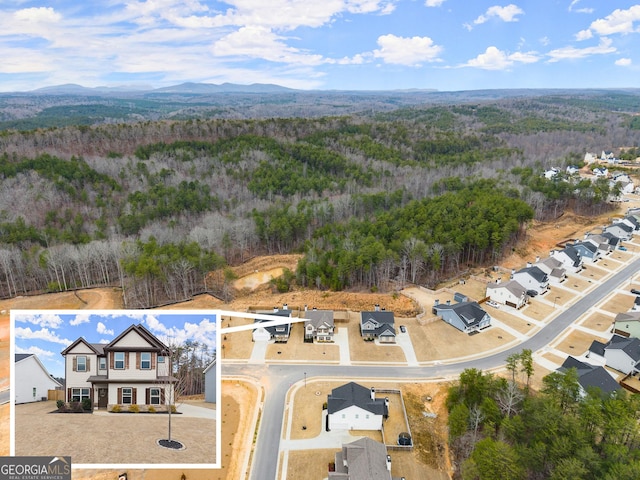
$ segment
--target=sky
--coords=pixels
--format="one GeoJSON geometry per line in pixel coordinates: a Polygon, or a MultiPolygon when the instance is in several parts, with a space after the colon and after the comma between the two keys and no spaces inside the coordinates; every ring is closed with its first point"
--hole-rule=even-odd
{"type": "Polygon", "coordinates": [[[640,64],[640,2],[617,0],[496,0],[167,0],[0,0],[0,91],[27,91],[42,87],[70,83],[91,87],[101,86],[164,87],[184,82],[253,84],[265,83],[306,90],[363,90],[432,89],[451,91],[502,88],[591,88],[638,87],[640,64]]]}
{"type": "Polygon", "coordinates": [[[165,344],[180,343],[190,340],[209,345],[209,353],[213,351],[216,345],[217,323],[215,312],[186,311],[175,310],[164,312],[160,310],[149,311],[135,310],[117,311],[45,311],[41,313],[30,310],[15,310],[11,312],[16,353],[35,353],[51,375],[64,378],[64,361],[60,352],[81,336],[90,343],[109,343],[133,324],[141,324],[165,344]]]}

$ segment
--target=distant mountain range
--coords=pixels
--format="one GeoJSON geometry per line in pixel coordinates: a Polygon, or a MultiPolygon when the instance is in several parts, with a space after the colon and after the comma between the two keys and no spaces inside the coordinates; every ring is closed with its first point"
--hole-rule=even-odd
{"type": "Polygon", "coordinates": [[[45,87],[30,91],[20,93],[35,94],[60,95],[73,95],[120,94],[128,93],[139,94],[151,94],[155,93],[164,94],[208,94],[231,93],[276,93],[293,92],[300,91],[272,84],[261,84],[257,83],[248,85],[235,84],[231,83],[215,84],[187,82],[177,85],[160,88],[155,88],[148,86],[128,86],[108,87],[104,86],[94,87],[85,87],[81,85],[73,84],[67,84],[45,87]]]}

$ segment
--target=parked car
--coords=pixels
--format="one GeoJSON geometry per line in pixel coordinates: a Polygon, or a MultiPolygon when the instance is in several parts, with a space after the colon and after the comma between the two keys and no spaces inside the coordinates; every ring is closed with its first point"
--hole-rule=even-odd
{"type": "Polygon", "coordinates": [[[400,325],[400,327],[399,327],[401,332],[404,333],[406,333],[406,327],[404,325],[400,325]]]}
{"type": "Polygon", "coordinates": [[[533,290],[528,290],[527,289],[526,294],[531,297],[535,297],[538,293],[537,291],[533,290]]]}
{"type": "Polygon", "coordinates": [[[626,247],[621,245],[621,246],[618,247],[619,250],[623,251],[627,251],[627,248],[626,247]]]}
{"type": "Polygon", "coordinates": [[[496,302],[492,300],[489,300],[485,303],[488,305],[494,308],[499,309],[500,305],[496,302]]]}
{"type": "Polygon", "coordinates": [[[631,293],[636,295],[640,295],[640,290],[635,289],[631,289],[630,291],[631,293]]]}

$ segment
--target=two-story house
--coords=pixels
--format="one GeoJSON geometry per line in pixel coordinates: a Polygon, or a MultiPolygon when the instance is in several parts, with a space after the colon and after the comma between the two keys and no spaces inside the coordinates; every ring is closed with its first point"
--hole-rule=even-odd
{"type": "Polygon", "coordinates": [[[380,343],[396,343],[396,336],[394,314],[381,309],[377,304],[374,311],[361,311],[360,328],[361,336],[366,340],[373,340],[377,338],[380,343]]]}
{"type": "Polygon", "coordinates": [[[491,300],[517,309],[524,307],[528,302],[528,297],[526,293],[526,289],[516,281],[512,280],[505,282],[499,280],[494,283],[488,283],[486,290],[486,296],[490,297],[491,300]]]}
{"type": "Polygon", "coordinates": [[[89,343],[82,336],[62,351],[65,363],[66,401],[80,401],[89,398],[95,408],[111,408],[114,404],[126,407],[130,405],[169,405],[173,399],[173,385],[169,365],[169,348],[160,341],[142,325],[132,325],[110,342],[106,344],[89,343]]]}
{"type": "Polygon", "coordinates": [[[554,258],[562,263],[563,267],[567,272],[572,273],[577,273],[581,271],[583,267],[583,260],[577,250],[570,246],[567,246],[561,250],[550,250],[550,257],[554,258]]]}
{"type": "Polygon", "coordinates": [[[586,259],[592,263],[597,262],[601,257],[601,252],[597,245],[591,242],[585,241],[575,242],[570,245],[581,254],[580,255],[583,260],[586,259]]]}
{"type": "Polygon", "coordinates": [[[319,342],[333,342],[334,328],[334,315],[333,311],[327,310],[318,310],[315,308],[308,310],[304,313],[306,319],[304,323],[304,340],[308,342],[312,342],[315,340],[319,342]]]}
{"type": "Polygon", "coordinates": [[[521,269],[511,275],[513,280],[514,280],[524,287],[527,291],[532,290],[539,294],[544,294],[549,288],[549,278],[547,274],[537,266],[530,266],[521,269]]]}

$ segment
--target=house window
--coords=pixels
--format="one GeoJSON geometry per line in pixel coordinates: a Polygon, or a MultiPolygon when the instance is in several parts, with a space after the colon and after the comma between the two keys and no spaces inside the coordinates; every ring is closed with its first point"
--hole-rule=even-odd
{"type": "Polygon", "coordinates": [[[99,369],[102,370],[106,370],[107,366],[106,365],[106,358],[104,357],[100,357],[99,360],[99,369]]]}
{"type": "Polygon", "coordinates": [[[342,419],[345,419],[346,418],[346,414],[342,414],[342,419]]]}
{"type": "Polygon", "coordinates": [[[132,404],[132,388],[124,387],[126,388],[122,388],[122,403],[125,404],[132,404]]]}
{"type": "Polygon", "coordinates": [[[86,356],[79,356],[77,357],[76,358],[76,371],[80,372],[84,372],[87,370],[86,366],[87,360],[86,356]]]}
{"type": "Polygon", "coordinates": [[[37,392],[37,388],[35,387],[33,387],[33,397],[35,400],[37,392]]]}
{"type": "Polygon", "coordinates": [[[159,405],[161,396],[159,388],[151,388],[150,391],[150,403],[153,405],[159,405]]]}
{"type": "Polygon", "coordinates": [[[158,356],[157,359],[158,363],[164,363],[165,359],[165,357],[163,356],[158,356]]]}
{"type": "Polygon", "coordinates": [[[117,369],[124,369],[125,367],[125,353],[123,352],[115,352],[114,355],[114,368],[117,369]]]}
{"type": "Polygon", "coordinates": [[[355,414],[355,419],[359,419],[359,414],[355,414]]]}
{"type": "Polygon", "coordinates": [[[72,393],[70,401],[75,402],[81,402],[85,399],[89,399],[90,397],[90,389],[88,388],[72,388],[72,393]]]}
{"type": "Polygon", "coordinates": [[[151,353],[149,352],[142,352],[141,355],[140,368],[143,369],[151,369],[151,353]]]}

